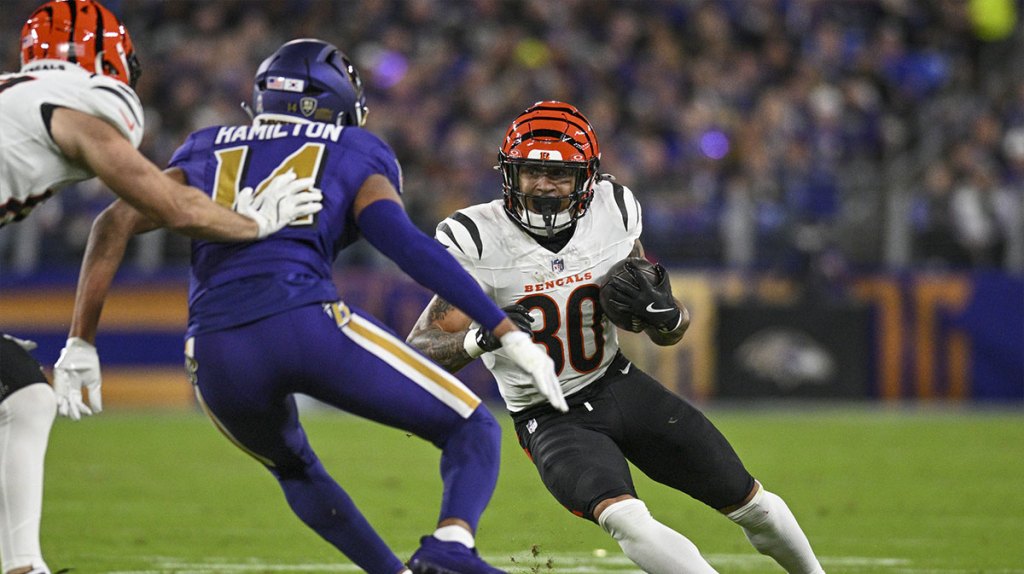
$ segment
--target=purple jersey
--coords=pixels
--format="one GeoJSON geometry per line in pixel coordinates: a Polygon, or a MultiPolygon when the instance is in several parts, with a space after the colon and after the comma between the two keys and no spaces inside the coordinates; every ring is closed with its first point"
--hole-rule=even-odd
{"type": "Polygon", "coordinates": [[[193,239],[190,283],[188,336],[244,324],[314,302],[337,301],[339,297],[332,279],[332,264],[339,251],[359,237],[351,212],[353,201],[364,181],[373,174],[383,175],[401,192],[400,166],[391,148],[373,134],[360,128],[315,124],[266,124],[258,126],[216,126],[193,133],[174,155],[169,165],[183,170],[189,184],[205,191],[218,203],[231,208],[238,190],[250,185],[258,191],[274,176],[293,169],[298,177],[315,177],[316,187],[323,192],[323,210],[317,214],[294,223],[265,240],[247,243],[225,243],[193,239]]]}

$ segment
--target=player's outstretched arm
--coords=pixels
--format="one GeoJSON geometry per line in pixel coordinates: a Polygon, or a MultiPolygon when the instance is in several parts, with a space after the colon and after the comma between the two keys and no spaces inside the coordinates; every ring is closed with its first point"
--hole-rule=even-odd
{"type": "MultiPolygon", "coordinates": [[[[456,372],[470,362],[484,353],[496,350],[502,346],[501,339],[493,333],[483,328],[471,328],[472,320],[457,308],[439,296],[434,296],[417,321],[407,338],[407,342],[450,372],[456,372]]],[[[513,305],[501,308],[519,329],[529,333],[532,320],[526,308],[520,305],[513,305]]]]}
{"type": "Polygon", "coordinates": [[[407,338],[407,342],[449,372],[456,372],[475,359],[466,348],[464,342],[472,324],[472,320],[458,309],[439,296],[435,295],[419,317],[407,338]]]}
{"type": "Polygon", "coordinates": [[[59,414],[77,420],[83,415],[90,415],[102,411],[101,378],[100,364],[94,342],[103,305],[113,279],[123,259],[129,240],[133,235],[157,228],[157,224],[122,200],[117,200],[96,218],[91,230],[81,268],[68,340],[54,368],[54,386],[59,414]],[[82,389],[88,390],[88,407],[83,400],[82,389]]]}
{"type": "Polygon", "coordinates": [[[217,204],[199,190],[169,178],[132,146],[113,126],[93,116],[74,110],[59,108],[53,112],[50,126],[53,139],[65,156],[86,166],[120,197],[160,226],[197,238],[220,241],[241,241],[261,238],[279,229],[294,219],[320,210],[318,194],[304,194],[309,180],[294,180],[269,186],[263,195],[273,195],[273,202],[250,198],[249,202],[257,204],[248,210],[239,209],[245,216],[217,204]]]}
{"type": "Polygon", "coordinates": [[[94,344],[102,309],[111,284],[121,264],[129,242],[134,235],[157,229],[160,225],[123,200],[116,200],[95,219],[90,232],[80,270],[69,336],[79,338],[88,343],[94,344]]]}
{"type": "Polygon", "coordinates": [[[536,387],[556,408],[565,412],[568,408],[553,368],[553,361],[485,294],[477,283],[441,245],[414,226],[405,212],[397,191],[386,177],[375,174],[366,179],[354,201],[353,214],[365,238],[379,251],[393,261],[412,278],[456,306],[496,336],[511,360],[531,376],[536,387]]]}
{"type": "Polygon", "coordinates": [[[501,348],[515,364],[531,375],[535,387],[556,409],[565,412],[568,408],[561,386],[553,369],[553,361],[532,340],[529,325],[532,321],[525,307],[514,305],[501,308],[508,316],[492,332],[482,328],[471,328],[471,319],[442,298],[435,296],[419,318],[407,340],[412,345],[450,372],[455,372],[484,353],[501,348]]]}

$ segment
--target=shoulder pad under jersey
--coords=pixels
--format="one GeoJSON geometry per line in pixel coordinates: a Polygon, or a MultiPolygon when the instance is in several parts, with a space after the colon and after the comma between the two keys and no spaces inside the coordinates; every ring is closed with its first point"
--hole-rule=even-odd
{"type": "Polygon", "coordinates": [[[457,211],[438,224],[435,237],[451,251],[457,252],[456,254],[476,260],[482,259],[485,254],[485,229],[488,224],[487,215],[488,204],[468,207],[457,211]]]}
{"type": "Polygon", "coordinates": [[[78,108],[82,111],[101,118],[112,124],[137,148],[141,143],[144,133],[144,112],[138,97],[131,88],[119,81],[100,75],[93,75],[90,79],[90,86],[83,96],[82,104],[89,107],[78,108]]]}
{"type": "Polygon", "coordinates": [[[40,62],[23,68],[23,74],[31,75],[35,81],[25,83],[26,94],[35,107],[56,106],[79,111],[106,121],[114,127],[137,148],[142,140],[144,132],[144,116],[142,106],[135,92],[122,82],[100,74],[91,74],[78,66],[64,62],[40,62]]]}
{"type": "Polygon", "coordinates": [[[28,76],[33,80],[24,83],[22,96],[36,109],[48,106],[56,106],[79,111],[106,121],[115,127],[137,148],[142,141],[144,130],[144,118],[142,106],[135,92],[122,82],[100,74],[91,73],[76,65],[65,61],[36,61],[23,67],[19,75],[28,76]]]}
{"type": "Polygon", "coordinates": [[[595,198],[591,208],[605,211],[620,229],[631,235],[638,237],[642,231],[642,212],[640,204],[629,188],[612,180],[603,180],[598,183],[595,192],[595,198]]]}

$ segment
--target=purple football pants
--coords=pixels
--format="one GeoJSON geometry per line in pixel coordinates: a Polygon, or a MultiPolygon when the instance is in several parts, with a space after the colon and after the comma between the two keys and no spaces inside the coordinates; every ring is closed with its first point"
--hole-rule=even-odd
{"type": "MultiPolygon", "coordinates": [[[[266,466],[277,477],[289,504],[297,516],[361,568],[370,573],[396,574],[404,564],[386,545],[345,492],[326,471],[310,446],[299,419],[292,393],[303,393],[350,413],[415,434],[442,449],[440,468],[444,489],[439,519],[461,518],[475,529],[496,485],[500,454],[500,427],[472,391],[410,347],[375,320],[338,304],[304,306],[235,328],[197,335],[186,342],[186,361],[201,403],[218,428],[236,445],[266,466]]],[[[355,461],[360,464],[394,464],[393,460],[355,461]]]]}

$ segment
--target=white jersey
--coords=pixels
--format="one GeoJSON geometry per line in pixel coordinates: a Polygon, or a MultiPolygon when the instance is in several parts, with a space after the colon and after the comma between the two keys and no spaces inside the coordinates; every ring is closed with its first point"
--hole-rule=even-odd
{"type": "MultiPolygon", "coordinates": [[[[563,392],[567,397],[601,377],[619,350],[616,328],[599,310],[599,287],[611,266],[629,255],[642,230],[640,205],[628,188],[608,181],[596,183],[594,197],[587,213],[579,219],[572,239],[556,254],[539,244],[504,212],[502,199],[457,211],[438,225],[436,237],[480,284],[485,292],[500,306],[520,304],[530,309],[535,343],[543,345],[553,360],[563,392]]],[[[485,365],[492,373],[509,410],[516,412],[547,400],[535,390],[528,374],[522,371],[500,350],[482,355],[485,365]]]]}
{"type": "Polygon", "coordinates": [[[60,107],[77,110],[104,120],[115,127],[137,148],[143,137],[143,111],[138,98],[132,89],[118,80],[98,74],[93,74],[75,64],[58,60],[40,60],[27,64],[17,73],[0,75],[0,226],[26,216],[31,209],[68,184],[95,176],[83,166],[67,161],[50,135],[49,123],[53,108],[60,107]]]}

